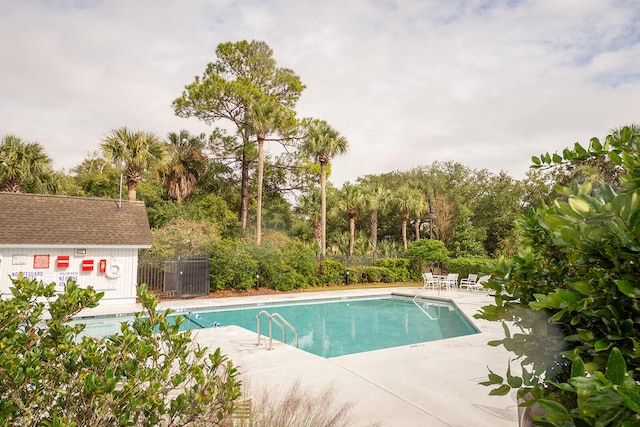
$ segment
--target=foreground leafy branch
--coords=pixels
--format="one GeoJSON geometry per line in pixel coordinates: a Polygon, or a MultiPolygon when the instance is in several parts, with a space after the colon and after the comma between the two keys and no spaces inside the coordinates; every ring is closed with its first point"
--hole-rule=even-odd
{"type": "Polygon", "coordinates": [[[622,188],[616,191],[606,182],[596,189],[591,182],[572,182],[568,187],[556,188],[560,195],[551,207],[543,206],[521,218],[518,225],[523,234],[524,244],[512,259],[503,259],[495,265],[490,285],[495,291],[495,304],[484,307],[476,317],[503,322],[506,338],[488,343],[494,346],[503,346],[514,355],[520,366],[509,366],[504,376],[491,371],[485,385],[494,387],[490,394],[503,395],[517,388],[519,398],[527,401],[523,406],[538,405],[543,415],[534,416],[534,424],[540,426],[636,426],[640,423],[640,311],[640,129],[632,125],[608,135],[604,144],[594,138],[587,149],[577,144],[573,150],[564,150],[563,155],[545,155],[534,159],[534,165],[540,167],[585,160],[591,157],[603,157],[624,171],[619,177],[622,188]]]}
{"type": "Polygon", "coordinates": [[[91,288],[81,288],[71,279],[61,294],[55,293],[55,283],[45,284],[21,276],[13,280],[12,298],[0,301],[0,419],[3,425],[12,426],[40,425],[49,426],[122,426],[191,425],[195,424],[218,425],[233,410],[234,402],[241,396],[237,369],[218,349],[212,352],[191,342],[190,332],[179,332],[180,318],[175,322],[168,320],[169,310],[161,313],[156,310],[157,299],[142,286],[137,290],[144,312],[137,313],[132,323],[122,322],[120,333],[100,339],[83,336],[84,324],[71,324],[70,320],[83,309],[97,306],[102,295],[91,288]]]}

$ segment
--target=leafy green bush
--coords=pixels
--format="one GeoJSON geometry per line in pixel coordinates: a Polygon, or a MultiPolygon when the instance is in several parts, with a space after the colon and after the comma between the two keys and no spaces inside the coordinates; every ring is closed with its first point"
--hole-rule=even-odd
{"type": "Polygon", "coordinates": [[[315,255],[312,249],[304,245],[298,241],[292,241],[282,248],[282,257],[283,261],[295,275],[297,280],[293,288],[299,288],[313,285],[315,281],[314,275],[315,265],[315,255]]]}
{"type": "Polygon", "coordinates": [[[212,245],[211,250],[211,291],[227,289],[240,290],[246,290],[256,285],[256,275],[258,272],[258,262],[255,260],[246,243],[234,240],[223,240],[212,245]]]}
{"type": "Polygon", "coordinates": [[[289,291],[293,289],[297,289],[302,287],[301,284],[305,282],[305,278],[299,273],[290,269],[282,272],[278,275],[278,278],[274,285],[274,289],[278,291],[289,291]]]}
{"type": "Polygon", "coordinates": [[[179,332],[179,322],[174,324],[166,318],[171,312],[157,313],[157,300],[141,286],[137,292],[145,312],[137,313],[133,323],[122,322],[120,333],[101,339],[81,337],[84,324],[70,324],[71,318],[84,308],[97,306],[102,295],[91,288],[82,289],[72,280],[68,281],[63,292],[56,295],[55,283],[45,284],[20,276],[13,281],[12,298],[0,300],[0,419],[3,425],[21,426],[34,425],[61,426],[130,426],[185,425],[194,422],[218,423],[233,410],[234,402],[240,395],[240,384],[237,379],[237,370],[218,348],[213,354],[191,342],[190,332],[179,332]]]}
{"type": "Polygon", "coordinates": [[[536,426],[619,426],[628,427],[640,425],[640,303],[640,262],[640,128],[626,127],[607,137],[604,146],[596,137],[591,140],[587,150],[577,143],[573,150],[566,149],[561,156],[547,154],[533,160],[537,166],[583,161],[593,158],[603,158],[627,172],[618,176],[623,187],[616,192],[607,182],[595,189],[590,181],[579,184],[574,181],[568,187],[556,188],[561,196],[551,207],[543,206],[521,218],[517,226],[523,231],[524,245],[512,259],[499,261],[491,273],[496,278],[488,283],[495,291],[495,304],[484,307],[477,317],[503,322],[506,338],[489,343],[495,346],[502,345],[517,356],[522,370],[522,375],[513,374],[509,365],[504,376],[491,372],[485,385],[497,386],[490,394],[507,394],[511,388],[518,389],[518,397],[530,396],[529,405],[538,404],[545,414],[537,418],[536,426]],[[514,325],[519,333],[512,334],[509,325],[514,325]]]}
{"type": "Polygon", "coordinates": [[[314,256],[312,250],[297,242],[286,239],[281,241],[266,241],[259,245],[251,243],[251,248],[252,254],[258,264],[258,269],[260,273],[261,286],[284,291],[304,287],[313,283],[314,265],[314,256]]]}
{"type": "Polygon", "coordinates": [[[486,257],[468,256],[470,257],[449,258],[446,263],[446,271],[459,273],[459,277],[462,278],[466,277],[470,274],[476,274],[480,276],[486,272],[491,268],[491,265],[495,264],[495,260],[486,257]]]}
{"type": "Polygon", "coordinates": [[[151,248],[147,250],[147,253],[155,257],[169,259],[175,259],[177,255],[185,256],[198,255],[209,253],[211,246],[220,241],[220,237],[216,227],[210,223],[187,220],[180,218],[176,218],[167,223],[163,228],[152,230],[153,243],[151,248]]]}
{"type": "Polygon", "coordinates": [[[408,248],[408,254],[410,258],[414,263],[419,272],[430,269],[432,264],[445,262],[448,258],[449,253],[444,243],[438,240],[426,239],[422,239],[411,242],[408,248]]]}
{"type": "Polygon", "coordinates": [[[345,280],[345,265],[335,260],[325,259],[324,260],[317,262],[315,266],[315,270],[316,284],[322,286],[343,284],[345,280]]]}
{"type": "Polygon", "coordinates": [[[394,274],[390,282],[406,282],[411,280],[410,269],[411,263],[409,259],[403,258],[383,258],[376,261],[375,265],[378,267],[383,267],[388,269],[394,274]]]}
{"type": "Polygon", "coordinates": [[[392,271],[385,267],[367,266],[351,266],[345,272],[345,277],[348,270],[349,284],[378,283],[389,283],[394,281],[394,275],[392,271]]]}
{"type": "Polygon", "coordinates": [[[143,194],[140,199],[145,200],[151,228],[156,229],[164,228],[168,223],[172,222],[177,218],[184,218],[185,220],[204,223],[208,224],[218,230],[220,235],[225,238],[232,238],[236,237],[239,231],[239,226],[237,215],[227,207],[227,203],[224,199],[217,195],[212,193],[202,194],[200,190],[196,190],[196,195],[182,201],[166,200],[151,200],[143,194]]]}
{"type": "Polygon", "coordinates": [[[451,246],[452,253],[454,257],[464,257],[485,256],[486,252],[482,243],[486,238],[486,230],[475,227],[471,221],[473,214],[471,210],[466,205],[458,205],[458,219],[456,223],[451,246]]]}
{"type": "Polygon", "coordinates": [[[363,275],[363,270],[367,267],[359,266],[352,266],[345,270],[345,283],[346,281],[346,276],[348,276],[348,280],[349,284],[359,284],[365,282],[363,275]]]}
{"type": "Polygon", "coordinates": [[[385,267],[367,266],[369,267],[361,267],[361,279],[362,283],[389,283],[393,281],[395,277],[394,273],[389,269],[385,267]]]}
{"type": "Polygon", "coordinates": [[[253,242],[245,244],[255,262],[256,262],[258,271],[260,275],[260,286],[275,289],[279,276],[289,269],[283,263],[281,255],[280,248],[272,242],[266,241],[259,245],[253,242]]]}

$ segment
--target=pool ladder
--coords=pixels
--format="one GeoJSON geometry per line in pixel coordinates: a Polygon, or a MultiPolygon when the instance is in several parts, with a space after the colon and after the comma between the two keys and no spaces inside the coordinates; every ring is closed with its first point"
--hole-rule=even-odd
{"type": "Polygon", "coordinates": [[[296,348],[298,348],[298,331],[283,317],[277,313],[270,314],[269,312],[262,310],[257,316],[257,329],[258,339],[257,344],[259,347],[261,340],[261,315],[266,315],[269,320],[269,350],[273,349],[272,343],[273,339],[273,322],[281,328],[282,332],[282,342],[286,344],[286,338],[285,325],[294,332],[296,344],[296,348]]]}

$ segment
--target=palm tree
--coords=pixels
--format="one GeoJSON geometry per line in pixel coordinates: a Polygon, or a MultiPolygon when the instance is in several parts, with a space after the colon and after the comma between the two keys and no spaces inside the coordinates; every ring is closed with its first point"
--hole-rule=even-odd
{"type": "Polygon", "coordinates": [[[308,193],[301,195],[295,210],[296,213],[310,220],[312,225],[312,237],[318,247],[319,251],[321,248],[321,221],[320,196],[319,191],[313,190],[308,193]]]}
{"type": "Polygon", "coordinates": [[[125,126],[112,131],[103,141],[101,147],[106,157],[114,162],[114,164],[122,166],[128,189],[128,198],[132,201],[136,200],[136,192],[138,183],[141,181],[143,172],[147,170],[154,162],[163,163],[166,157],[166,151],[165,146],[156,135],[150,132],[144,132],[140,131],[134,132],[129,131],[125,126]]]}
{"type": "Polygon", "coordinates": [[[408,247],[407,240],[407,223],[411,213],[416,211],[422,200],[422,194],[417,190],[406,187],[402,187],[397,192],[395,196],[395,202],[394,204],[400,215],[401,219],[401,228],[404,250],[406,251],[408,247]]]}
{"type": "Polygon", "coordinates": [[[428,205],[423,196],[417,201],[416,205],[411,213],[415,218],[414,227],[415,235],[415,239],[419,241],[420,237],[421,217],[425,214],[428,209],[428,205]]]}
{"type": "Polygon", "coordinates": [[[292,128],[293,118],[293,111],[284,107],[276,97],[262,96],[259,100],[255,102],[249,110],[247,116],[251,129],[257,140],[258,150],[257,193],[256,244],[261,244],[261,227],[264,168],[264,143],[268,135],[277,132],[282,135],[286,135],[289,129],[292,128]]]}
{"type": "Polygon", "coordinates": [[[320,165],[321,169],[320,173],[321,207],[321,241],[320,245],[321,257],[326,256],[326,223],[327,207],[326,196],[327,166],[330,160],[336,155],[346,153],[348,146],[346,138],[330,126],[325,120],[312,120],[308,119],[304,121],[305,134],[303,141],[303,150],[309,155],[315,158],[320,165]]]}
{"type": "Polygon", "coordinates": [[[348,257],[351,243],[351,238],[348,232],[339,232],[335,232],[330,235],[331,247],[333,249],[337,249],[337,252],[344,255],[348,257]]]}
{"type": "Polygon", "coordinates": [[[198,179],[205,168],[207,157],[203,154],[204,144],[204,135],[192,136],[187,130],[182,130],[178,133],[172,132],[168,134],[167,139],[168,148],[171,154],[168,163],[161,165],[158,169],[158,174],[166,188],[169,196],[174,199],[179,201],[191,195],[195,190],[198,179]]]}
{"type": "Polygon", "coordinates": [[[387,239],[383,239],[380,243],[377,248],[381,254],[387,257],[391,257],[398,254],[400,252],[400,248],[397,242],[393,240],[387,239]]]}
{"type": "Polygon", "coordinates": [[[42,146],[36,142],[30,143],[24,142],[19,138],[13,135],[6,135],[0,143],[0,191],[4,192],[21,193],[26,182],[33,181],[40,183],[43,174],[50,170],[51,159],[46,154],[42,146]]]}
{"type": "Polygon", "coordinates": [[[349,256],[352,256],[355,243],[356,219],[358,218],[359,210],[363,201],[363,195],[358,186],[347,183],[343,187],[341,193],[341,202],[343,210],[347,211],[349,219],[349,256]]]}
{"type": "Polygon", "coordinates": [[[390,192],[379,183],[368,183],[363,186],[364,200],[365,205],[369,213],[369,223],[370,227],[369,246],[371,254],[375,254],[377,249],[378,217],[378,211],[386,202],[390,196],[390,192]]]}

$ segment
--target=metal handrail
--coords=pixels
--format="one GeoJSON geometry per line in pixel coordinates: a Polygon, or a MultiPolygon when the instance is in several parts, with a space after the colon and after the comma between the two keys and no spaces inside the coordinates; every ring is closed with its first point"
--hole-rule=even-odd
{"type": "Polygon", "coordinates": [[[415,295],[413,299],[413,303],[431,320],[437,320],[441,317],[440,316],[441,313],[439,308],[438,313],[437,317],[432,317],[424,308],[420,306],[416,300],[418,296],[417,294],[415,295]]]}
{"type": "Polygon", "coordinates": [[[277,313],[271,314],[264,310],[259,312],[257,316],[257,344],[259,347],[261,340],[261,324],[260,319],[262,314],[265,314],[269,319],[269,350],[273,349],[272,343],[273,337],[272,328],[273,330],[273,321],[281,328],[282,332],[283,341],[286,345],[286,340],[285,325],[293,331],[295,335],[296,343],[296,348],[298,348],[298,332],[284,317],[277,313]]]}
{"type": "Polygon", "coordinates": [[[268,316],[270,320],[269,323],[269,330],[270,344],[269,346],[271,350],[271,346],[272,328],[271,316],[269,312],[263,310],[263,311],[259,312],[257,316],[257,333],[258,335],[257,340],[258,338],[257,344],[259,347],[261,340],[261,325],[260,318],[262,314],[264,314],[268,316]]]}
{"type": "Polygon", "coordinates": [[[417,293],[412,300],[415,305],[431,320],[439,320],[441,313],[441,308],[447,308],[450,312],[452,308],[449,304],[445,304],[434,302],[427,302],[423,301],[421,306],[416,300],[421,296],[417,293]],[[438,308],[438,313],[436,318],[432,316],[423,308],[428,305],[429,307],[434,306],[438,308]]]}
{"type": "MultiPolygon", "coordinates": [[[[278,313],[274,313],[273,315],[272,313],[272,319],[278,323],[276,319],[275,320],[276,316],[278,318],[285,324],[294,332],[296,343],[296,348],[298,348],[298,331],[282,316],[278,313]]],[[[284,334],[284,327],[283,329],[283,342],[287,343],[286,342],[284,334]]]]}

